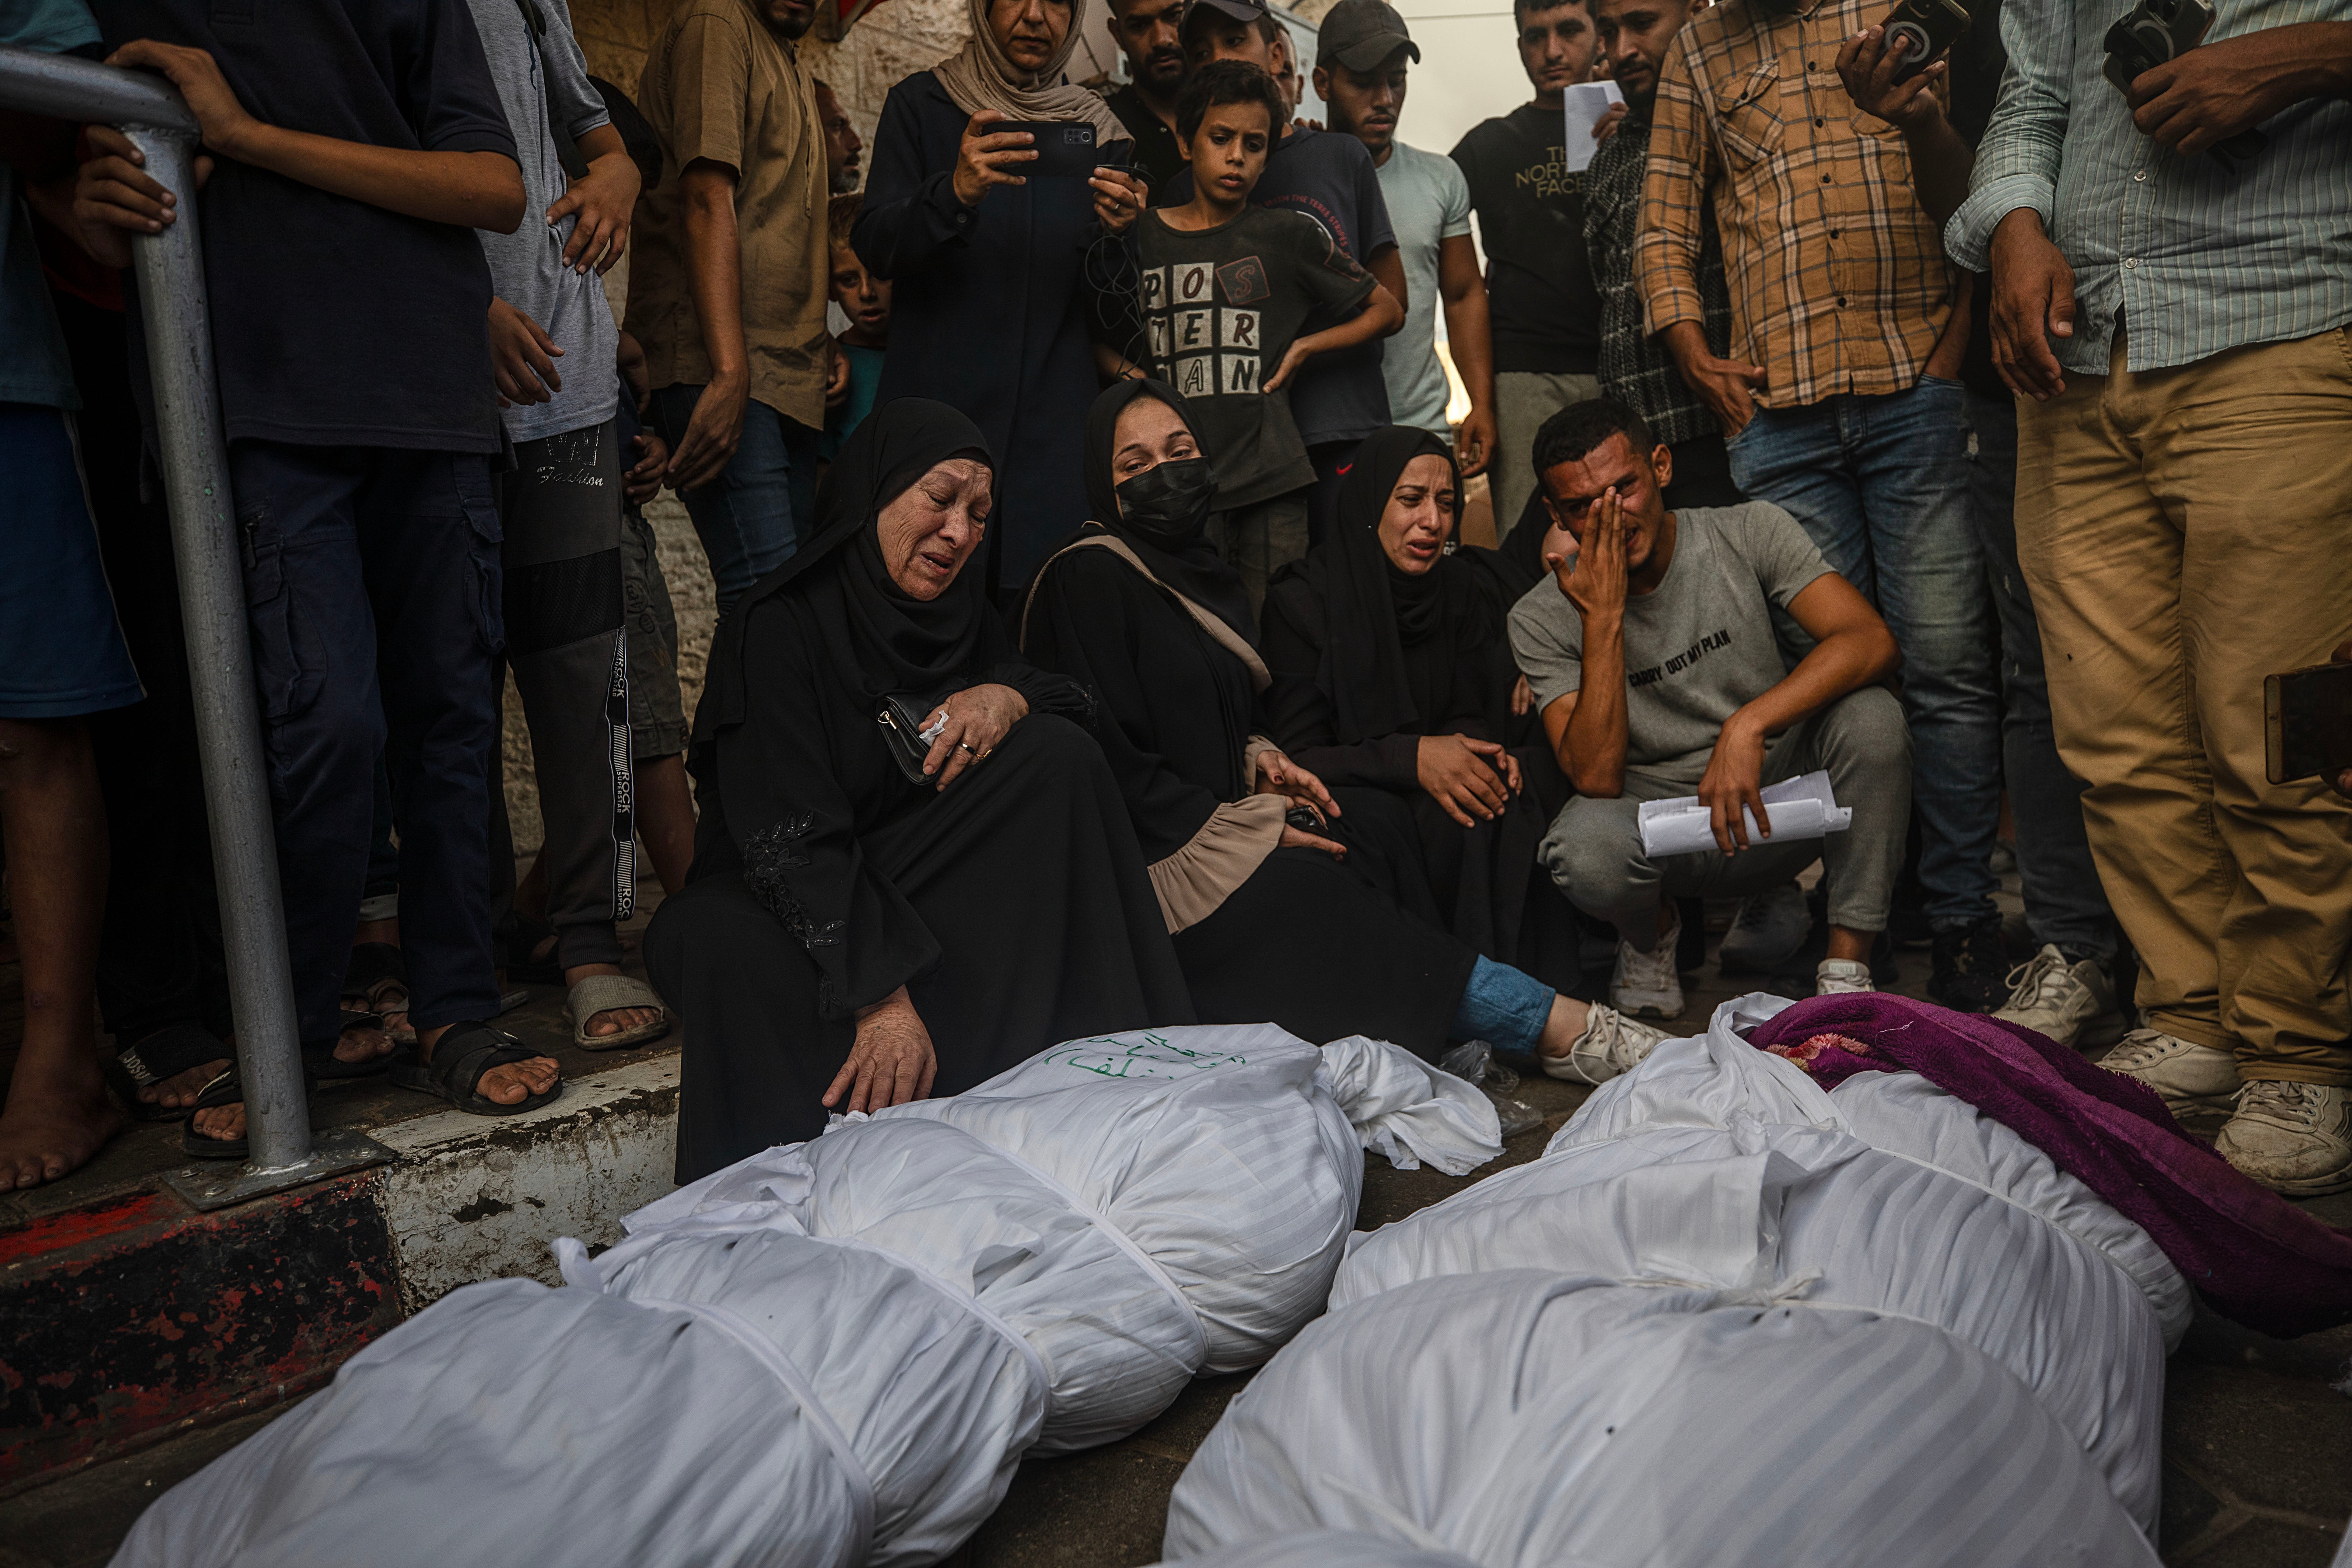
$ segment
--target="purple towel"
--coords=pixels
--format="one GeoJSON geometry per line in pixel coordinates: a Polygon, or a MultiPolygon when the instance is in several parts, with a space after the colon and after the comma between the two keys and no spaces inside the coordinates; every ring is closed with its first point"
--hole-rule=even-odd
{"type": "Polygon", "coordinates": [[[2352,1321],[2352,1233],[2332,1227],[2241,1173],[2182,1131],[2154,1091],[2140,1082],[2105,1070],[2027,1028],[1891,994],[1847,994],[1800,1001],[1753,1032],[1749,1043],[1793,1060],[1829,1089],[1856,1072],[1897,1068],[1916,1072],[2028,1140],[2147,1233],[2215,1311],[2264,1333],[2292,1337],[2352,1321]]]}

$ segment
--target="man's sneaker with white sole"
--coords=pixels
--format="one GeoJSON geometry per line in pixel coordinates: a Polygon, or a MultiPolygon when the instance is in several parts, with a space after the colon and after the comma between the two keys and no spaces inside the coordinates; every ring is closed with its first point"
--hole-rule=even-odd
{"type": "Polygon", "coordinates": [[[2157,1091],[2176,1119],[2230,1114],[2235,1108],[2241,1085],[2235,1055],[2230,1051],[2197,1045],[2152,1028],[2134,1029],[2098,1064],[2107,1069],[2139,1080],[2157,1091]]]}
{"type": "Polygon", "coordinates": [[[2232,1115],[2217,1138],[2214,1149],[2243,1174],[2285,1195],[2315,1196],[2352,1188],[2352,1091],[2342,1087],[2266,1079],[2246,1080],[2232,1115]]]}
{"type": "Polygon", "coordinates": [[[1621,936],[1611,989],[1611,1005],[1619,1013],[1633,1017],[1678,1018],[1685,1005],[1677,971],[1676,952],[1681,924],[1678,912],[1670,926],[1660,934],[1654,949],[1644,953],[1621,936]]]}
{"type": "Polygon", "coordinates": [[[1820,996],[1874,992],[1875,988],[1868,963],[1857,961],[1825,959],[1817,966],[1815,996],[1820,996]]]}
{"type": "Polygon", "coordinates": [[[1594,1004],[1590,1005],[1587,1026],[1565,1057],[1538,1056],[1545,1072],[1555,1079],[1596,1085],[1623,1074],[1643,1060],[1665,1036],[1664,1031],[1633,1020],[1607,1006],[1594,1004]]]}
{"type": "Polygon", "coordinates": [[[1811,918],[1803,891],[1793,880],[1742,899],[1717,952],[1723,969],[1759,972],[1774,971],[1800,952],[1811,931],[1811,918]]]}
{"type": "Polygon", "coordinates": [[[2032,960],[2010,971],[2011,995],[1993,1016],[2039,1032],[2063,1047],[2083,1048],[2115,1043],[2128,1026],[2116,1005],[2112,985],[2096,960],[2069,961],[2058,947],[2046,943],[2032,960]]]}

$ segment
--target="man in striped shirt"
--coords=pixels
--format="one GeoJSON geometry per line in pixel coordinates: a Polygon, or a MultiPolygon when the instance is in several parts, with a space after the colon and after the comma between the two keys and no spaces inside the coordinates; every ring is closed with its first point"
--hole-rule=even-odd
{"type": "Polygon", "coordinates": [[[2017,543],[2044,638],[2057,743],[2085,789],[2085,822],[2114,909],[2143,961],[2137,997],[2147,1025],[2105,1062],[2156,1087],[2178,1114],[2229,1112],[2216,1147],[2242,1171],[2285,1193],[2308,1195],[2352,1187],[2352,806],[2315,779],[2273,786],[2266,780],[2263,676],[2324,660],[2352,627],[2352,0],[2225,0],[2206,43],[2129,79],[2128,96],[2105,77],[2105,35],[2132,0],[2006,0],[2002,21],[2012,72],[1978,153],[1969,195],[1947,230],[1954,258],[1993,273],[1993,358],[2020,401],[2017,543]]]}
{"type": "Polygon", "coordinates": [[[1845,40],[1883,17],[1887,0],[1730,0],[1695,16],[1669,48],[1658,85],[1634,267],[1652,329],[1723,425],[1734,485],[1795,515],[1830,563],[1881,610],[1903,653],[1903,700],[1915,746],[1914,803],[1922,838],[1919,875],[1936,951],[1930,994],[1948,1005],[1988,1012],[2009,995],[1990,864],[2002,782],[1993,613],[1968,503],[1969,468],[1959,367],[1966,339],[1966,277],[1946,261],[1937,225],[1918,203],[1901,132],[1851,102],[1836,69],[1845,40]],[[1720,233],[1734,328],[1728,357],[1709,352],[1700,278],[1705,207],[1711,195],[1720,233]]]}

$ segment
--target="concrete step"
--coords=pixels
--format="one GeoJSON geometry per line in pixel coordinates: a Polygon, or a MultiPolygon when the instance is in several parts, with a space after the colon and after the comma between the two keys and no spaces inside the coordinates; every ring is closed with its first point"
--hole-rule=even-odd
{"type": "Polygon", "coordinates": [[[66,1182],[0,1199],[0,1497],[195,1428],[275,1406],[327,1379],[344,1358],[409,1315],[466,1283],[509,1275],[556,1279],[548,1244],[566,1234],[602,1245],[619,1238],[618,1217],[671,1189],[678,1071],[677,1043],[604,1055],[573,1050],[561,1018],[562,991],[547,987],[500,1023],[564,1061],[565,1091],[541,1110],[508,1118],[478,1118],[374,1078],[323,1089],[312,1104],[320,1128],[360,1128],[393,1152],[389,1163],[199,1215],[160,1179],[192,1163],[179,1149],[177,1123],[145,1123],[122,1135],[96,1163],[66,1182]]]}

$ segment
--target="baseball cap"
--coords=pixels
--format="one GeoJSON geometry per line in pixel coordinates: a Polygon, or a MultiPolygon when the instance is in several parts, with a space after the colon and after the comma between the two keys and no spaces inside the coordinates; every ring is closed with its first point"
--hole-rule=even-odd
{"type": "Polygon", "coordinates": [[[1370,71],[1402,48],[1417,63],[1422,54],[1411,38],[1404,18],[1387,0],[1339,0],[1319,22],[1316,63],[1319,68],[1335,62],[1351,70],[1370,71]]]}
{"type": "Polygon", "coordinates": [[[1254,22],[1271,15],[1265,0],[1186,0],[1179,16],[1179,36],[1188,29],[1194,16],[1205,11],[1243,22],[1254,22]]]}

